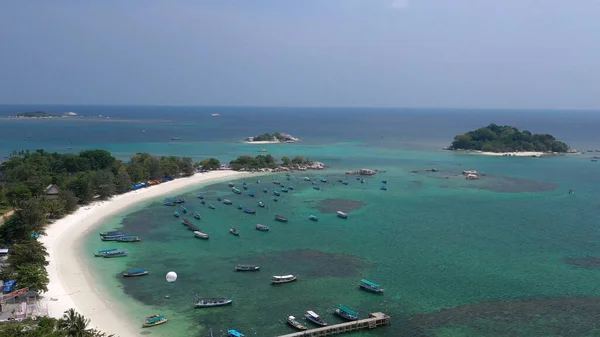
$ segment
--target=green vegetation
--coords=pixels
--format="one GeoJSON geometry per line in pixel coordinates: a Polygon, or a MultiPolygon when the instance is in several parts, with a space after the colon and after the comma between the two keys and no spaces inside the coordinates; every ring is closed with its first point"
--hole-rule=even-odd
{"type": "Polygon", "coordinates": [[[511,126],[499,126],[495,124],[491,124],[486,127],[471,131],[461,135],[457,135],[449,148],[451,150],[478,150],[488,152],[522,152],[526,151],[547,152],[559,152],[563,153],[568,151],[569,147],[566,143],[556,140],[552,135],[546,134],[533,134],[528,131],[520,131],[516,128],[511,126]]]}
{"type": "Polygon", "coordinates": [[[42,117],[58,117],[60,116],[51,114],[41,111],[34,111],[32,112],[25,112],[17,113],[16,116],[19,117],[37,118],[42,117]]]}
{"type": "Polygon", "coordinates": [[[292,159],[287,157],[283,157],[281,163],[276,160],[272,155],[268,154],[269,155],[259,155],[255,157],[249,156],[241,156],[236,159],[231,161],[229,165],[232,170],[244,170],[267,169],[267,168],[272,169],[282,166],[288,167],[294,165],[301,165],[310,164],[313,162],[310,159],[297,156],[292,159]]]}
{"type": "Polygon", "coordinates": [[[90,320],[79,314],[72,309],[65,311],[62,318],[58,319],[47,317],[41,317],[36,320],[26,320],[19,322],[0,324],[0,336],[23,337],[112,337],[115,335],[110,335],[88,327],[90,320]]]}
{"type": "Polygon", "coordinates": [[[276,132],[272,134],[267,133],[256,136],[253,137],[253,141],[272,141],[275,139],[281,141],[285,141],[287,138],[287,136],[280,132],[276,132]]]}
{"type": "Polygon", "coordinates": [[[197,163],[197,166],[201,167],[204,170],[216,170],[220,168],[221,164],[219,160],[215,158],[207,158],[197,163]]]}
{"type": "Polygon", "coordinates": [[[156,157],[146,153],[137,153],[127,163],[117,159],[106,150],[89,150],[74,154],[49,153],[43,150],[31,151],[14,152],[8,160],[0,164],[0,209],[12,208],[16,211],[0,226],[0,247],[9,247],[8,265],[0,272],[0,279],[7,280],[16,279],[19,287],[27,287],[42,292],[47,291],[48,277],[46,270],[46,250],[35,238],[36,234],[43,235],[47,220],[59,218],[75,210],[79,205],[88,203],[96,199],[106,199],[115,194],[131,190],[135,184],[152,180],[160,180],[192,175],[196,172],[191,158],[167,157],[156,157]],[[57,185],[59,191],[58,195],[46,195],[46,188],[53,184],[57,185]]]}

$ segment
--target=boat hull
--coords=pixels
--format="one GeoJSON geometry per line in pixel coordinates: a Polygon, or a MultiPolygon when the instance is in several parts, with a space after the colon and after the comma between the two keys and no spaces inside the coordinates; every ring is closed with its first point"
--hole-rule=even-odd
{"type": "Polygon", "coordinates": [[[384,289],[378,288],[369,287],[369,286],[361,284],[360,286],[359,284],[359,288],[365,291],[373,293],[382,294],[384,293],[384,289]]]}
{"type": "Polygon", "coordinates": [[[294,278],[283,280],[272,280],[271,283],[275,285],[280,284],[295,282],[297,279],[297,277],[292,277],[294,278]]]}
{"type": "Polygon", "coordinates": [[[221,302],[215,302],[207,301],[206,303],[202,303],[198,302],[194,304],[194,307],[197,308],[207,308],[214,307],[227,306],[232,304],[233,303],[233,299],[229,299],[221,302]]]}
{"type": "Polygon", "coordinates": [[[129,273],[123,273],[123,276],[126,277],[136,277],[148,275],[148,271],[144,271],[146,272],[136,273],[131,274],[129,273]]]}
{"type": "Polygon", "coordinates": [[[165,318],[165,319],[152,323],[144,323],[142,326],[143,328],[152,327],[166,323],[169,320],[165,318]]]}
{"type": "Polygon", "coordinates": [[[344,319],[349,321],[353,321],[358,320],[358,316],[351,315],[337,308],[332,312],[337,315],[344,319]]]}
{"type": "Polygon", "coordinates": [[[244,272],[251,272],[258,271],[260,270],[260,266],[243,266],[239,265],[235,267],[235,271],[244,272]]]}
{"type": "Polygon", "coordinates": [[[309,321],[319,326],[326,326],[329,325],[325,322],[318,320],[316,320],[313,316],[306,314],[303,316],[309,321]]]}

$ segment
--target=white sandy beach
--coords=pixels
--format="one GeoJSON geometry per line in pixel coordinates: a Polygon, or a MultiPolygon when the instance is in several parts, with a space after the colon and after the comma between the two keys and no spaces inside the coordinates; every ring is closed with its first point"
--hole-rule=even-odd
{"type": "Polygon", "coordinates": [[[142,322],[131,322],[111,301],[110,297],[99,293],[88,268],[80,257],[79,244],[80,238],[90,231],[94,229],[106,219],[138,203],[183,189],[196,187],[200,184],[238,178],[249,173],[224,170],[196,174],[190,177],[178,179],[143,189],[116,196],[108,201],[98,202],[80,208],[72,214],[65,217],[48,226],[46,236],[40,237],[40,241],[47,247],[49,264],[47,268],[50,281],[48,288],[48,292],[43,294],[43,306],[47,305],[49,316],[59,318],[66,309],[73,308],[78,312],[91,320],[90,326],[105,332],[114,334],[121,337],[139,336],[140,327],[142,322]]]}
{"type": "Polygon", "coordinates": [[[547,155],[549,155],[552,153],[540,152],[491,152],[477,151],[473,151],[473,153],[486,155],[497,156],[506,156],[527,157],[539,157],[547,155]]]}
{"type": "Polygon", "coordinates": [[[244,141],[245,143],[250,144],[279,144],[284,142],[278,141],[244,141]]]}

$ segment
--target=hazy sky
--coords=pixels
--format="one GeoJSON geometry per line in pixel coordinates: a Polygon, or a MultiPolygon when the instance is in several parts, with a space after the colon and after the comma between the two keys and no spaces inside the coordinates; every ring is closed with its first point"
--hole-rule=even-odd
{"type": "Polygon", "coordinates": [[[449,107],[600,108],[600,0],[594,0],[168,0],[52,0],[0,0],[0,103],[248,105],[449,107]]]}

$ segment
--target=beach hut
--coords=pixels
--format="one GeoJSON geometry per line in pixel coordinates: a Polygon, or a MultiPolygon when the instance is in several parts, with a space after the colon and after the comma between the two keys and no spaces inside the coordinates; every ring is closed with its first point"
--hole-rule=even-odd
{"type": "Polygon", "coordinates": [[[46,196],[47,197],[53,199],[58,198],[60,191],[59,187],[55,184],[51,184],[45,188],[44,192],[46,196]]]}

